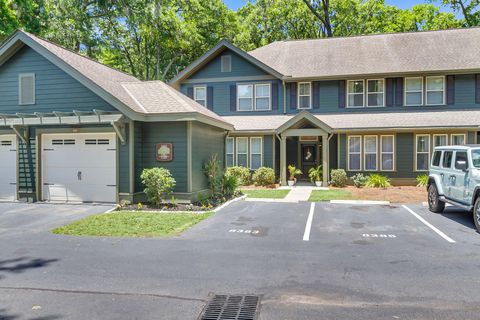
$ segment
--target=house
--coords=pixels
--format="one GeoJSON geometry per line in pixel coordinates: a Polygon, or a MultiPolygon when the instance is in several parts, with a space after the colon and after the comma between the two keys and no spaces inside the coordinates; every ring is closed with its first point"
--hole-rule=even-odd
{"type": "Polygon", "coordinates": [[[143,188],[139,175],[144,168],[163,166],[171,171],[177,183],[174,195],[178,200],[191,201],[207,191],[207,182],[202,170],[203,163],[213,154],[224,154],[225,135],[234,128],[226,120],[160,81],[142,81],[23,31],[17,31],[0,46],[0,200],[82,202],[116,202],[124,199],[132,201],[143,201],[143,188]]]}
{"type": "Polygon", "coordinates": [[[348,175],[377,173],[388,176],[398,185],[415,183],[416,176],[427,173],[433,148],[439,145],[477,143],[479,139],[480,119],[480,28],[374,35],[308,40],[278,41],[249,52],[244,51],[223,40],[171,80],[171,85],[235,126],[225,138],[225,161],[227,166],[240,165],[255,169],[263,165],[274,168],[282,184],[287,184],[287,165],[293,164],[306,173],[311,166],[324,165],[323,182],[328,182],[329,169],[344,168],[348,175]]]}

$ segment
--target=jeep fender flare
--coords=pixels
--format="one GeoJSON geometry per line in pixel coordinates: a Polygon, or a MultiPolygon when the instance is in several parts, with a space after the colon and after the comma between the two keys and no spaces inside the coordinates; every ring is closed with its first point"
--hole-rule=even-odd
{"type": "Polygon", "coordinates": [[[427,188],[427,192],[428,190],[428,189],[431,184],[435,184],[437,188],[438,194],[440,195],[444,195],[444,191],[442,185],[440,181],[440,177],[439,177],[435,175],[430,175],[428,179],[427,188]]]}
{"type": "Polygon", "coordinates": [[[479,194],[480,196],[480,186],[478,186],[476,187],[475,188],[473,192],[472,195],[471,205],[475,205],[476,198],[477,198],[479,194]]]}

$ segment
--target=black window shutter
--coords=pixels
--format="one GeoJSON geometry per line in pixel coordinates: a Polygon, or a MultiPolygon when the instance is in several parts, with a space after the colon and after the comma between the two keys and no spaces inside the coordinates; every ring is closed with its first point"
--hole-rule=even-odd
{"type": "Polygon", "coordinates": [[[398,106],[403,106],[403,103],[404,79],[401,77],[397,78],[396,77],[395,94],[395,105],[398,106]]]}
{"type": "Polygon", "coordinates": [[[313,81],[312,86],[312,108],[315,109],[319,109],[320,107],[320,82],[318,81],[313,81]]]}
{"type": "Polygon", "coordinates": [[[447,104],[449,105],[453,105],[455,102],[455,76],[453,75],[448,75],[446,78],[446,86],[447,90],[446,94],[447,104]]]}
{"type": "Polygon", "coordinates": [[[214,98],[213,91],[213,87],[209,86],[207,88],[207,107],[209,110],[213,110],[214,98]]]}
{"type": "Polygon", "coordinates": [[[237,109],[237,89],[236,85],[231,85],[230,88],[230,111],[236,111],[237,109]]]}
{"type": "Polygon", "coordinates": [[[272,83],[271,86],[271,92],[272,100],[271,98],[272,106],[272,110],[278,110],[279,106],[278,105],[278,83],[272,83]]]}
{"type": "Polygon", "coordinates": [[[194,88],[192,87],[188,87],[187,90],[187,96],[192,99],[194,98],[194,88]]]}
{"type": "Polygon", "coordinates": [[[338,83],[338,104],[339,108],[345,108],[346,98],[346,81],[344,80],[340,80],[338,83]]]}
{"type": "Polygon", "coordinates": [[[394,102],[394,78],[387,78],[386,81],[386,106],[389,107],[393,106],[394,102]]]}
{"type": "Polygon", "coordinates": [[[480,74],[476,74],[475,91],[475,103],[480,104],[480,74]]]}
{"type": "Polygon", "coordinates": [[[297,109],[297,83],[290,83],[290,109],[293,110],[297,109]]]}

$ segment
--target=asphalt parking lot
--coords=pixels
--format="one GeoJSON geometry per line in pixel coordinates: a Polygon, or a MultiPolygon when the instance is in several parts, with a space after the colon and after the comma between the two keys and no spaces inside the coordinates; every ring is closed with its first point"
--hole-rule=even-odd
{"type": "Polygon", "coordinates": [[[480,309],[478,270],[480,266],[480,235],[475,231],[471,215],[449,206],[444,214],[433,214],[420,204],[380,206],[320,203],[273,203],[240,201],[228,207],[179,236],[166,239],[83,238],[53,235],[48,231],[59,224],[92,213],[100,208],[85,208],[75,215],[63,207],[64,213],[20,205],[16,220],[24,223],[19,228],[12,227],[12,207],[0,203],[0,275],[0,319],[196,319],[212,294],[256,294],[262,296],[259,320],[314,319],[477,319],[480,309]]]}

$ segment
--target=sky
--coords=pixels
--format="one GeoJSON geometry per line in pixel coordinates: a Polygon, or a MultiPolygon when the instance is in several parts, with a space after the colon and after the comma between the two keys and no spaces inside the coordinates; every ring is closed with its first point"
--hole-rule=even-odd
{"type": "MultiPolygon", "coordinates": [[[[413,5],[418,4],[425,3],[429,3],[428,1],[416,0],[385,0],[385,3],[389,4],[394,5],[403,9],[411,8],[413,5]]],[[[227,5],[230,9],[236,10],[248,1],[246,0],[223,0],[227,5]]],[[[442,11],[448,11],[448,8],[442,8],[442,11]]],[[[439,5],[440,1],[437,3],[434,2],[434,4],[439,5]]]]}

